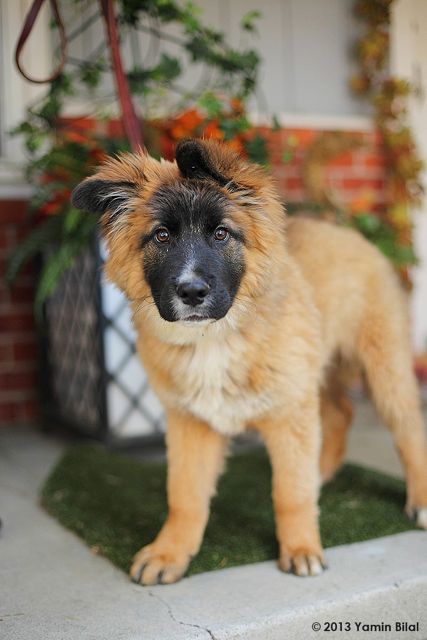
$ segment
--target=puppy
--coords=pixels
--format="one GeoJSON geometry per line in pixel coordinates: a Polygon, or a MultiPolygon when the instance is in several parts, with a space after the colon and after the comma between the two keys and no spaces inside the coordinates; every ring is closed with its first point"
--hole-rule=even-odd
{"type": "Polygon", "coordinates": [[[352,410],[346,394],[344,369],[354,363],[364,370],[380,414],[392,432],[407,475],[407,512],[421,527],[427,527],[427,449],[416,381],[412,370],[407,313],[403,295],[389,262],[370,244],[354,231],[311,220],[287,220],[273,182],[261,168],[247,162],[221,143],[207,140],[187,140],[178,145],[175,162],[158,161],[142,153],[108,160],[95,175],[82,182],[73,193],[73,206],[101,214],[102,229],[109,248],[106,273],[126,294],[132,306],[140,356],[167,413],[168,481],[169,515],[156,539],[136,555],[130,572],[133,580],[142,584],[171,583],[181,578],[200,546],[209,513],[209,505],[223,463],[229,438],[252,426],[262,435],[271,459],[280,569],[302,576],[318,575],[325,566],[318,526],[318,497],[320,480],[331,478],[342,462],[352,410]]]}

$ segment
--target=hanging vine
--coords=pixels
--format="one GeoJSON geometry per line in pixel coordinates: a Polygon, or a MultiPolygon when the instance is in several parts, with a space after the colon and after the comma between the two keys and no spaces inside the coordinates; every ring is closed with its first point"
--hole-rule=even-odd
{"type": "MultiPolygon", "coordinates": [[[[414,90],[407,80],[390,75],[389,64],[391,11],[393,0],[356,0],[355,5],[355,13],[365,26],[365,32],[356,44],[356,56],[359,67],[358,73],[351,78],[352,90],[359,96],[369,101],[373,108],[375,123],[381,135],[386,163],[386,182],[387,186],[385,207],[382,213],[383,218],[396,231],[398,243],[406,255],[408,264],[415,262],[412,244],[412,210],[419,206],[423,189],[420,180],[423,163],[418,153],[414,137],[408,122],[408,98],[414,90]]],[[[405,265],[402,273],[409,284],[408,269],[405,265]]]]}

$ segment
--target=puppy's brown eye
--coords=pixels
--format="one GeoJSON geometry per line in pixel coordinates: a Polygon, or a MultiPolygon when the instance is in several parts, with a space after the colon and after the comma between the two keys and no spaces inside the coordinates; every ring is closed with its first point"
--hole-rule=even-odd
{"type": "Polygon", "coordinates": [[[224,227],[219,227],[214,231],[214,236],[215,240],[222,242],[228,239],[229,235],[229,234],[228,230],[224,227]]]}
{"type": "Polygon", "coordinates": [[[157,242],[162,243],[168,243],[170,239],[170,235],[168,229],[164,227],[160,227],[162,228],[157,229],[155,233],[155,238],[157,242]]]}

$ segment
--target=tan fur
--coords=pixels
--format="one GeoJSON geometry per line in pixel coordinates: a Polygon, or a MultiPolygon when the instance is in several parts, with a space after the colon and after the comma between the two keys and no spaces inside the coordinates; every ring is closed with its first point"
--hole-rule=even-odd
{"type": "MultiPolygon", "coordinates": [[[[346,392],[346,369],[337,357],[338,362],[329,367],[321,392],[321,417],[323,432],[323,440],[320,461],[320,470],[323,483],[331,480],[341,465],[345,455],[348,431],[351,425],[353,414],[353,408],[346,392]]],[[[353,375],[350,380],[354,379],[353,375]]]]}
{"type": "Polygon", "coordinates": [[[343,384],[337,381],[341,363],[354,362],[365,370],[378,407],[395,437],[408,477],[408,511],[412,513],[427,507],[427,460],[425,440],[415,379],[412,372],[405,302],[391,267],[376,249],[355,232],[312,220],[286,220],[273,183],[260,168],[246,163],[223,145],[204,141],[216,167],[241,187],[237,192],[223,187],[232,207],[228,224],[244,230],[246,271],[234,303],[224,319],[191,326],[161,320],[143,274],[140,238],[157,225],[146,202],[160,185],[183,181],[175,163],[156,161],[144,155],[121,157],[103,167],[95,177],[137,183],[138,191],[114,225],[105,226],[110,254],[106,267],[109,277],[123,289],[131,301],[138,338],[138,349],[153,385],[168,413],[169,517],[155,541],[136,555],[130,574],[140,583],[173,582],[183,575],[192,556],[199,550],[208,516],[209,502],[222,466],[228,438],[253,426],[263,435],[273,466],[273,489],[281,568],[304,575],[320,573],[323,559],[317,521],[317,501],[320,479],[321,414],[326,432],[321,459],[323,477],[330,478],[341,462],[345,448],[345,438],[352,414],[343,384]]]}

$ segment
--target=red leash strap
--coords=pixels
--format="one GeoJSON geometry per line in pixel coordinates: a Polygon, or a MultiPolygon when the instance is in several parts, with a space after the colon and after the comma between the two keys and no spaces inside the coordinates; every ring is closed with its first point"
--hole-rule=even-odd
{"type": "Polygon", "coordinates": [[[39,13],[45,1],[46,0],[34,0],[26,16],[15,50],[15,60],[17,67],[24,78],[33,83],[42,84],[51,82],[57,78],[62,72],[66,62],[67,54],[67,40],[65,30],[56,0],[50,0],[51,7],[60,36],[61,48],[61,58],[57,67],[51,75],[44,79],[37,79],[28,75],[24,69],[21,62],[21,55],[25,44],[33,28],[39,13]]]}
{"type": "Polygon", "coordinates": [[[117,91],[121,107],[123,125],[133,151],[137,151],[144,147],[143,142],[141,127],[134,108],[127,78],[124,72],[121,56],[119,42],[116,17],[115,16],[113,0],[100,0],[102,12],[105,20],[108,40],[111,52],[117,91]]]}

